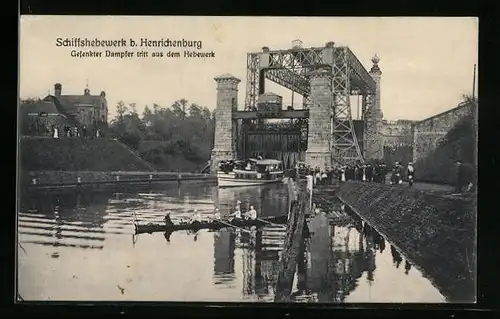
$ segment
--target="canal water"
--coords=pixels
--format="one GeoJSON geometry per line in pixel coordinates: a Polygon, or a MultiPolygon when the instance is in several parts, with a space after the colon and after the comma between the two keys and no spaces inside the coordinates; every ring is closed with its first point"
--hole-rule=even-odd
{"type": "MultiPolygon", "coordinates": [[[[134,235],[134,218],[143,223],[161,221],[168,210],[174,222],[189,217],[193,209],[208,214],[216,204],[223,215],[228,213],[237,200],[241,200],[243,211],[253,204],[260,216],[275,216],[287,213],[287,186],[282,184],[256,188],[219,189],[215,186],[199,185],[186,185],[179,188],[168,185],[158,185],[151,191],[119,193],[55,194],[33,194],[22,197],[18,217],[18,293],[25,300],[138,301],[190,301],[273,302],[280,255],[285,234],[284,227],[274,226],[250,233],[229,229],[219,231],[175,232],[168,239],[161,233],[134,235]]],[[[444,302],[445,298],[427,279],[375,231],[356,219],[349,222],[336,223],[326,212],[319,210],[317,215],[309,221],[312,236],[303,242],[301,257],[298,263],[292,298],[296,302],[444,302]]]]}

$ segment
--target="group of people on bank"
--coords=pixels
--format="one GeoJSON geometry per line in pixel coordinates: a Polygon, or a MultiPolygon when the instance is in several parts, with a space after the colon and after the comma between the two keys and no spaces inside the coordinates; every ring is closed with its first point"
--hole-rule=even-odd
{"type": "Polygon", "coordinates": [[[89,132],[89,130],[86,125],[80,126],[75,126],[65,125],[61,127],[57,125],[52,125],[44,128],[44,136],[51,137],[55,139],[67,137],[96,138],[103,137],[103,133],[99,128],[95,127],[89,132]]]}
{"type": "MultiPolygon", "coordinates": [[[[396,185],[402,184],[405,180],[411,188],[415,179],[416,173],[414,165],[411,161],[404,165],[398,161],[391,167],[387,167],[384,163],[370,164],[372,163],[360,164],[361,163],[341,167],[334,169],[322,170],[318,167],[313,169],[309,166],[296,167],[296,174],[303,176],[311,175],[315,185],[329,185],[338,182],[345,182],[351,180],[356,181],[371,182],[396,185]]],[[[461,193],[465,191],[469,192],[474,190],[473,179],[473,173],[469,172],[471,169],[465,167],[459,159],[456,163],[456,176],[455,189],[456,193],[461,193]]]]}
{"type": "Polygon", "coordinates": [[[313,176],[315,185],[328,185],[336,183],[337,181],[342,182],[349,181],[349,180],[380,183],[387,183],[387,174],[392,173],[389,180],[391,184],[401,184],[403,180],[407,180],[411,187],[415,174],[415,170],[412,162],[409,162],[407,166],[403,166],[400,162],[396,162],[392,168],[387,167],[384,163],[379,163],[375,164],[369,163],[364,164],[358,163],[351,165],[343,166],[333,169],[322,170],[318,167],[314,168],[307,166],[299,167],[297,164],[296,169],[298,175],[305,176],[309,175],[313,176]]]}

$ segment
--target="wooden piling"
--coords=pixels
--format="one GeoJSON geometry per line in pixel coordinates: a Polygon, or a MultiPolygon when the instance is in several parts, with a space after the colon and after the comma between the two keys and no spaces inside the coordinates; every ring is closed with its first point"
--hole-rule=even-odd
{"type": "Polygon", "coordinates": [[[303,239],[303,232],[306,214],[309,209],[309,196],[308,192],[300,191],[297,199],[292,201],[291,207],[291,211],[287,225],[286,234],[280,265],[276,287],[275,302],[285,302],[290,301],[290,296],[292,289],[294,276],[297,264],[297,257],[299,253],[300,244],[303,239]]]}

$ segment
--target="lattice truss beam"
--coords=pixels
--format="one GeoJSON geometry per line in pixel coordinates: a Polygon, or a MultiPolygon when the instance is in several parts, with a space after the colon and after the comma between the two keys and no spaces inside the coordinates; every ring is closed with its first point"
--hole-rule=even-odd
{"type": "MultiPolygon", "coordinates": [[[[247,108],[256,106],[259,94],[259,82],[262,75],[266,78],[303,96],[306,105],[310,103],[309,97],[310,93],[310,84],[308,78],[308,73],[320,67],[328,67],[332,73],[332,127],[331,134],[332,160],[337,163],[345,165],[358,161],[363,161],[363,155],[356,137],[351,114],[350,95],[354,92],[361,92],[363,96],[367,96],[372,103],[364,103],[366,114],[369,114],[370,107],[373,103],[373,95],[376,91],[376,83],[350,49],[346,47],[333,47],[333,59],[324,56],[324,48],[297,48],[286,50],[279,50],[269,51],[267,56],[260,53],[251,53],[247,55],[247,86],[245,103],[247,108]],[[266,64],[265,72],[260,73],[262,64],[260,60],[262,56],[268,57],[270,62],[266,64]]],[[[370,136],[371,132],[365,130],[365,135],[370,136]]]]}
{"type": "Polygon", "coordinates": [[[341,165],[347,165],[357,161],[363,162],[363,155],[359,146],[355,132],[351,114],[350,95],[351,91],[350,74],[352,70],[350,65],[349,52],[347,48],[341,48],[334,51],[332,74],[333,97],[332,118],[332,161],[341,165]]]}

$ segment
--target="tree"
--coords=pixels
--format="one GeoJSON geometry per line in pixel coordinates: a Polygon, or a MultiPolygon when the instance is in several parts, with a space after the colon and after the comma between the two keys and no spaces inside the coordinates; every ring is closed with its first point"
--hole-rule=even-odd
{"type": "Polygon", "coordinates": [[[183,98],[179,100],[174,102],[173,106],[172,104],[172,109],[175,115],[179,117],[183,120],[186,118],[187,114],[187,107],[188,101],[185,99],[183,98]]]}
{"type": "Polygon", "coordinates": [[[139,151],[145,159],[157,165],[160,169],[171,170],[197,170],[204,166],[210,156],[213,145],[214,123],[214,114],[207,108],[194,103],[189,104],[187,99],[183,98],[174,102],[171,107],[162,107],[155,103],[151,107],[146,106],[140,116],[137,112],[135,103],[131,103],[127,105],[121,100],[118,106],[118,113],[110,128],[116,137],[123,142],[139,151]]]}
{"type": "Polygon", "coordinates": [[[41,98],[37,97],[28,97],[26,98],[20,98],[19,101],[20,102],[19,104],[20,106],[34,104],[39,103],[43,101],[41,98]]]}
{"type": "Polygon", "coordinates": [[[473,94],[463,94],[461,98],[461,102],[463,103],[467,103],[478,102],[477,97],[473,96],[471,95],[473,94]]]}
{"type": "Polygon", "coordinates": [[[123,101],[119,101],[117,105],[117,117],[118,119],[122,119],[126,112],[128,112],[128,108],[127,107],[123,101]]]}

